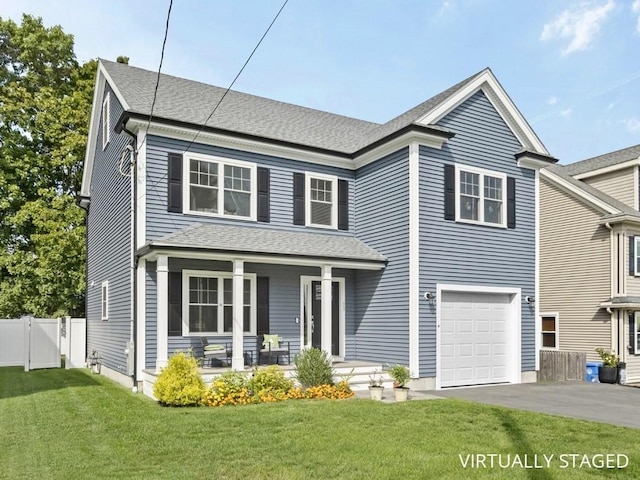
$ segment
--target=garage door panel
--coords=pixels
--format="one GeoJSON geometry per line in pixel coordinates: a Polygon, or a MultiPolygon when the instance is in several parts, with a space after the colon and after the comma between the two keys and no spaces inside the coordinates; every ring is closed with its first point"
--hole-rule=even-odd
{"type": "Polygon", "coordinates": [[[441,297],[440,340],[441,369],[440,374],[441,386],[473,385],[508,381],[509,350],[507,340],[510,318],[510,294],[496,294],[449,292],[443,292],[441,297]]]}

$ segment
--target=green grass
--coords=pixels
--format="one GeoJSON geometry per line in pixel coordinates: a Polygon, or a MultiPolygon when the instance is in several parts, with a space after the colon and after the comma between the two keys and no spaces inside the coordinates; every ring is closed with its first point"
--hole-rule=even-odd
{"type": "Polygon", "coordinates": [[[520,479],[640,478],[639,430],[476,404],[453,399],[387,404],[357,399],[341,401],[309,400],[236,407],[212,408],[163,408],[140,394],[132,393],[106,379],[84,371],[44,370],[25,373],[19,368],[0,368],[0,478],[15,479],[97,478],[106,479],[192,479],[352,479],[509,478],[520,479]],[[459,457],[477,453],[541,455],[625,453],[629,458],[629,467],[619,470],[561,468],[556,460],[549,469],[463,468],[459,457]]]}

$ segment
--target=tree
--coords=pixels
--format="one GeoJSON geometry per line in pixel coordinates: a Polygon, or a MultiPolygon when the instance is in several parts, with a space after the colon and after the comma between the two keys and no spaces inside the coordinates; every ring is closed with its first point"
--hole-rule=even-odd
{"type": "Polygon", "coordinates": [[[0,18],[0,317],[33,314],[39,316],[84,315],[85,267],[85,213],[74,201],[80,189],[91,105],[96,62],[91,61],[79,66],[73,50],[73,36],[63,32],[60,26],[45,27],[40,18],[23,15],[21,25],[0,18]]]}

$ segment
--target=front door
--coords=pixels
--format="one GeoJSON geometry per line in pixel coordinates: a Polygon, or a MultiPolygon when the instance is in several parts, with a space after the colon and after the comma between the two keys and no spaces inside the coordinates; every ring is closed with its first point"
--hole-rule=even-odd
{"type": "MultiPolygon", "coordinates": [[[[320,280],[309,278],[303,278],[302,282],[303,298],[303,307],[302,344],[307,348],[312,347],[317,348],[321,348],[321,338],[323,321],[322,316],[322,286],[320,280]]],[[[331,348],[331,352],[334,358],[339,358],[344,357],[343,347],[344,329],[344,307],[342,299],[344,294],[344,279],[337,279],[332,282],[332,304],[331,327],[332,337],[331,348]]]]}

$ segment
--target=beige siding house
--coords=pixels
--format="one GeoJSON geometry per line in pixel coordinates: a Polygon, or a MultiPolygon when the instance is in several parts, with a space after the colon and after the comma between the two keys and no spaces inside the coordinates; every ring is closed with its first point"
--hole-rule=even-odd
{"type": "Polygon", "coordinates": [[[540,170],[540,276],[539,309],[541,320],[541,348],[586,352],[588,360],[597,360],[596,347],[615,350],[627,364],[627,375],[629,383],[640,383],[640,214],[638,210],[640,167],[640,145],[565,166],[557,165],[540,170]]]}

